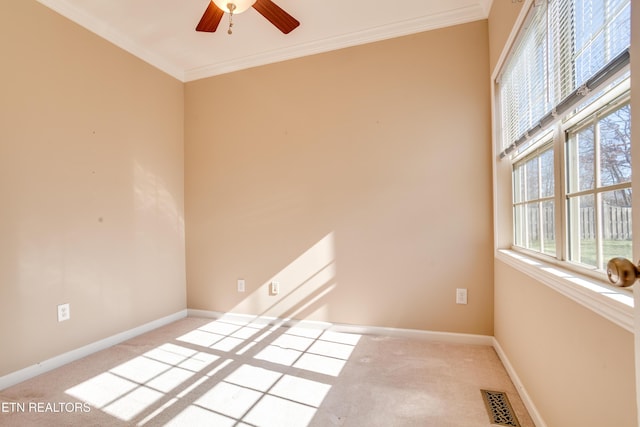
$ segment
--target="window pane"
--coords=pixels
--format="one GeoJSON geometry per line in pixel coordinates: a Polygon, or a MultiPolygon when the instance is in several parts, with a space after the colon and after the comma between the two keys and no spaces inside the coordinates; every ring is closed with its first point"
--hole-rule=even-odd
{"type": "Polygon", "coordinates": [[[521,164],[514,167],[513,180],[513,198],[516,203],[524,201],[523,194],[524,190],[523,179],[523,171],[524,167],[521,164]]]}
{"type": "Polygon", "coordinates": [[[610,11],[615,11],[619,9],[623,4],[627,4],[626,5],[625,9],[628,9],[628,4],[629,3],[624,0],[609,0],[608,9],[610,11]]]}
{"type": "Polygon", "coordinates": [[[544,244],[542,249],[544,253],[553,255],[556,251],[555,228],[555,219],[554,202],[550,200],[542,203],[542,228],[544,244]]]}
{"type": "Polygon", "coordinates": [[[553,151],[550,149],[541,154],[540,158],[541,186],[541,197],[549,197],[554,195],[554,187],[555,183],[554,176],[554,160],[553,151]]]}
{"type": "Polygon", "coordinates": [[[577,54],[575,60],[575,83],[576,87],[583,83],[604,66],[608,62],[630,45],[630,11],[629,2],[597,0],[574,1],[575,13],[575,48],[577,54]]]}
{"type": "Polygon", "coordinates": [[[576,75],[576,80],[574,83],[574,87],[578,87],[584,83],[607,63],[607,58],[603,57],[605,42],[605,38],[604,33],[600,33],[591,43],[587,45],[582,53],[576,57],[575,61],[576,75]]]}
{"type": "Polygon", "coordinates": [[[534,200],[539,198],[539,178],[538,161],[537,157],[526,163],[525,167],[526,173],[526,200],[534,200]]]}
{"type": "Polygon", "coordinates": [[[518,205],[514,207],[514,244],[518,246],[525,247],[524,222],[524,205],[518,205]]]}
{"type": "Polygon", "coordinates": [[[555,205],[553,200],[540,200],[541,197],[552,198],[554,194],[554,156],[553,149],[549,143],[530,156],[513,165],[514,229],[514,245],[523,247],[535,251],[555,255],[555,205]]]}
{"type": "Polygon", "coordinates": [[[588,127],[575,134],[573,143],[577,152],[575,156],[577,163],[577,176],[571,186],[570,191],[582,191],[594,188],[594,132],[593,127],[588,127]]]}
{"type": "Polygon", "coordinates": [[[569,204],[570,208],[571,234],[570,245],[570,260],[573,261],[595,266],[597,261],[596,240],[596,232],[595,199],[594,195],[585,195],[587,196],[576,197],[571,199],[569,204]]]}
{"type": "Polygon", "coordinates": [[[544,116],[550,109],[549,102],[547,98],[547,43],[546,16],[547,4],[545,2],[531,9],[531,18],[525,32],[515,45],[513,54],[503,70],[500,85],[500,108],[502,112],[504,127],[503,126],[502,145],[504,149],[521,136],[544,116]]]}
{"type": "Polygon", "coordinates": [[[532,203],[526,205],[527,217],[527,223],[528,243],[527,248],[538,251],[541,251],[540,230],[540,203],[532,203]]]}
{"type": "MultiPolygon", "coordinates": [[[[611,42],[612,56],[617,55],[630,45],[630,4],[627,3],[624,7],[621,12],[614,20],[610,26],[611,36],[610,34],[611,42]]],[[[617,10],[620,5],[616,4],[611,6],[611,10],[617,10]]]]}
{"type": "Polygon", "coordinates": [[[630,119],[630,106],[628,105],[599,120],[600,142],[600,184],[604,186],[617,184],[631,181],[631,156],[630,119]]]}
{"type": "Polygon", "coordinates": [[[602,223],[603,245],[603,259],[605,263],[611,258],[620,256],[628,258],[632,258],[632,237],[631,196],[631,189],[625,189],[616,191],[602,193],[602,223]]]}
{"type": "Polygon", "coordinates": [[[585,0],[575,2],[575,13],[576,49],[579,50],[583,48],[591,40],[593,35],[604,23],[604,0],[585,0]]]}

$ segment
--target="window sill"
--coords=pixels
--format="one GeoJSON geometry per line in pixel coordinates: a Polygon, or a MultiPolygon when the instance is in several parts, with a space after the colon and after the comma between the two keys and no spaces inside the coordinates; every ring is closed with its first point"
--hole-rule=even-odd
{"type": "Polygon", "coordinates": [[[496,258],[501,261],[537,280],[549,287],[632,333],[634,332],[634,300],[633,293],[622,289],[618,290],[604,285],[597,280],[586,277],[566,269],[550,264],[541,261],[512,250],[499,249],[496,253],[496,258]]]}

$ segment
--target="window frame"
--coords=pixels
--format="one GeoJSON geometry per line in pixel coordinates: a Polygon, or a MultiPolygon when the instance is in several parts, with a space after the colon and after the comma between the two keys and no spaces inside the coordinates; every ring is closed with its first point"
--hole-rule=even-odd
{"type": "Polygon", "coordinates": [[[513,194],[512,199],[514,225],[513,234],[513,246],[519,249],[525,249],[540,255],[553,256],[557,253],[557,249],[553,253],[544,251],[544,244],[542,212],[540,211],[538,215],[538,232],[540,235],[540,251],[531,248],[530,244],[529,227],[529,217],[527,212],[527,206],[533,204],[537,204],[541,207],[545,202],[554,201],[554,232],[556,242],[558,234],[556,217],[557,195],[555,180],[555,166],[556,156],[553,135],[549,132],[545,132],[542,137],[532,145],[533,149],[528,150],[512,162],[513,173],[512,176],[512,190],[513,194]],[[542,186],[541,157],[550,150],[553,156],[554,187],[552,195],[543,196],[540,189],[542,186]],[[534,159],[538,159],[537,166],[538,195],[534,198],[528,198],[527,194],[528,190],[526,177],[521,173],[516,174],[516,168],[522,166],[526,169],[528,164],[534,159]],[[520,228],[515,220],[518,216],[516,212],[519,207],[523,207],[526,213],[522,214],[524,222],[520,228]],[[524,196],[521,195],[522,200],[516,197],[517,189],[516,181],[518,178],[524,181],[524,187],[521,192],[524,196]],[[523,241],[524,245],[518,245],[518,240],[523,241]],[[518,235],[524,235],[520,239],[518,235]]]}
{"type": "MultiPolygon", "coordinates": [[[[569,130],[582,128],[588,126],[589,120],[594,120],[627,105],[631,105],[630,92],[630,77],[628,76],[613,88],[601,96],[596,96],[586,100],[587,106],[577,113],[561,117],[551,124],[529,145],[522,152],[512,156],[496,160],[500,162],[507,162],[512,171],[515,165],[525,162],[546,150],[552,149],[554,153],[554,192],[556,249],[554,253],[538,251],[516,244],[516,216],[512,213],[512,229],[510,249],[527,255],[542,261],[554,264],[575,272],[603,282],[609,285],[605,270],[596,267],[571,260],[570,253],[570,242],[568,208],[568,201],[571,195],[581,195],[589,191],[596,192],[601,192],[627,188],[631,188],[631,182],[609,186],[601,186],[597,189],[572,193],[568,192],[568,169],[567,138],[569,130]]],[[[514,206],[525,202],[516,202],[514,197],[516,190],[512,172],[509,180],[512,196],[509,202],[513,213],[514,206]]],[[[630,292],[626,289],[621,289],[611,286],[624,292],[630,292]]],[[[621,74],[628,72],[626,67],[621,74]]]]}
{"type": "MultiPolygon", "coordinates": [[[[576,28],[562,29],[547,18],[546,23],[540,24],[556,9],[573,9],[572,0],[558,0],[554,3],[539,5],[537,1],[529,1],[523,8],[519,25],[515,26],[518,34],[509,45],[508,57],[503,59],[496,78],[493,82],[493,93],[494,117],[499,131],[496,136],[494,150],[501,150],[500,159],[507,158],[510,164],[511,200],[511,219],[510,248],[527,252],[536,257],[549,258],[556,262],[601,280],[607,279],[602,264],[602,239],[595,235],[596,259],[594,267],[574,261],[571,251],[575,247],[576,239],[570,225],[569,211],[571,200],[580,200],[567,186],[569,174],[568,133],[598,114],[605,108],[614,109],[620,107],[608,106],[613,100],[631,90],[627,87],[621,92],[618,86],[627,86],[630,76],[630,64],[619,65],[621,55],[611,57],[618,49],[611,51],[609,45],[605,46],[604,58],[609,58],[604,76],[601,69],[590,79],[573,83],[582,85],[565,98],[548,114],[541,119],[539,124],[528,130],[516,141],[504,140],[512,135],[513,119],[514,109],[508,94],[520,88],[516,80],[515,90],[511,85],[503,86],[501,81],[504,77],[511,83],[519,74],[504,74],[507,69],[519,73],[523,61],[519,55],[524,55],[526,63],[531,43],[538,46],[541,30],[540,25],[546,26],[547,37],[542,43],[547,47],[558,42],[552,38],[556,31],[572,34],[576,28]],[[525,200],[521,203],[516,200],[516,167],[520,166],[545,144],[549,133],[553,134],[554,179],[555,185],[553,201],[554,207],[555,252],[544,249],[541,237],[538,248],[532,248],[529,241],[531,233],[527,220],[530,215],[529,207],[518,210],[517,205],[532,206],[533,201],[525,200]],[[627,75],[624,84],[611,88],[610,83],[623,74],[627,75]],[[597,90],[590,90],[592,78],[597,82],[597,90]],[[510,114],[503,114],[502,108],[509,110],[510,114]],[[508,103],[503,106],[506,98],[508,103]]],[[[547,79],[553,62],[565,64],[564,69],[571,69],[570,78],[575,79],[573,67],[566,67],[567,60],[574,64],[584,53],[585,45],[557,58],[555,49],[549,51],[549,62],[544,62],[545,69],[540,75],[547,79]]],[[[630,6],[630,2],[621,1],[610,12],[609,20],[613,22],[630,6]]],[[[603,192],[612,188],[595,187],[591,193],[595,202],[599,201],[603,192]]],[[[537,206],[540,232],[543,200],[539,199],[537,206]]],[[[612,30],[602,22],[602,27],[594,27],[598,30],[595,34],[612,30]]],[[[601,230],[600,215],[595,215],[597,231],[601,230]]],[[[566,80],[566,76],[557,80],[555,75],[549,85],[566,80]]],[[[630,188],[630,183],[626,183],[620,188],[630,188]]],[[[600,203],[593,203],[599,209],[600,203]]]]}
{"type": "Polygon", "coordinates": [[[562,154],[565,158],[564,164],[563,191],[562,198],[566,202],[563,207],[565,218],[563,222],[565,228],[564,241],[565,249],[561,254],[561,259],[581,269],[592,270],[598,273],[605,280],[605,269],[607,260],[603,258],[602,234],[602,206],[601,195],[606,192],[628,189],[632,191],[632,180],[614,184],[603,185],[599,178],[600,173],[599,160],[601,147],[600,142],[599,122],[604,118],[631,104],[628,78],[620,84],[622,89],[626,89],[622,94],[618,94],[619,91],[611,91],[601,97],[603,101],[585,110],[585,114],[580,114],[581,120],[562,125],[561,132],[564,137],[562,154]],[[595,204],[594,215],[596,247],[596,267],[574,260],[571,252],[575,246],[579,246],[579,239],[576,233],[571,234],[570,199],[581,197],[587,195],[593,195],[595,204]],[[571,191],[569,187],[571,178],[569,173],[572,169],[569,157],[570,134],[574,134],[589,127],[594,126],[594,166],[593,187],[590,189],[571,191]]]}
{"type": "MultiPolygon", "coordinates": [[[[513,250],[513,213],[512,164],[510,159],[518,156],[517,151],[526,149],[509,142],[509,146],[503,147],[502,111],[499,102],[499,82],[505,64],[512,54],[512,50],[527,23],[530,8],[535,0],[523,0],[522,6],[493,69],[490,82],[491,92],[493,175],[494,219],[494,255],[496,261],[515,270],[575,302],[630,332],[634,333],[634,307],[633,288],[621,288],[611,285],[602,274],[593,275],[588,271],[572,268],[571,262],[561,261],[555,257],[537,253],[524,249],[513,250]]],[[[560,194],[563,188],[564,176],[560,163],[564,161],[563,140],[560,136],[564,126],[568,126],[580,119],[581,112],[560,125],[550,125],[554,136],[556,172],[556,194],[560,194]]],[[[633,200],[636,228],[640,223],[640,202],[637,197],[633,200]]],[[[564,238],[556,236],[556,252],[564,254],[564,238]]],[[[564,225],[565,218],[560,214],[564,209],[556,209],[556,222],[564,225]]],[[[640,157],[635,156],[633,162],[640,170],[640,157]]],[[[640,235],[636,233],[634,247],[638,248],[640,235]]],[[[629,65],[618,67],[618,77],[622,68],[628,69],[629,65]]],[[[632,113],[632,119],[638,115],[637,111],[632,113]]],[[[637,184],[637,176],[631,180],[637,184]]],[[[637,141],[633,137],[632,144],[637,141]]]]}

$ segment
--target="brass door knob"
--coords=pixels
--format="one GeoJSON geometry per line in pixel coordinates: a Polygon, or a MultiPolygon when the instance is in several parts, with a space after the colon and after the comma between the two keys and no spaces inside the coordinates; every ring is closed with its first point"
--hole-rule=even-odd
{"type": "Polygon", "coordinates": [[[633,285],[640,275],[640,269],[629,260],[622,257],[611,258],[607,264],[607,275],[610,282],[616,286],[627,287],[633,285]]]}

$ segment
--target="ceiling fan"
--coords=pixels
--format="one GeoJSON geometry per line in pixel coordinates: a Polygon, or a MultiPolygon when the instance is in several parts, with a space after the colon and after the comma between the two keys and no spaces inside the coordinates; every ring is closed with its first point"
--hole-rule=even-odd
{"type": "Polygon", "coordinates": [[[233,19],[233,15],[241,13],[252,7],[279,29],[282,33],[287,34],[296,28],[301,24],[298,21],[277,5],[270,0],[211,0],[196,28],[196,31],[205,32],[215,32],[225,12],[229,14],[229,25],[228,34],[232,34],[233,19]]]}

